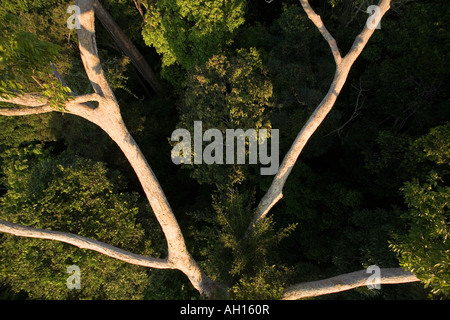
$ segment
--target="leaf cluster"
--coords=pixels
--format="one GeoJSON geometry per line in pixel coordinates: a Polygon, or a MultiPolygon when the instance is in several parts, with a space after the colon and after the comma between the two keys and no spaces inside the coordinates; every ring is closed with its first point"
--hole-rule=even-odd
{"type": "Polygon", "coordinates": [[[165,0],[156,2],[151,2],[147,4],[146,22],[142,31],[143,38],[147,45],[153,46],[162,57],[163,67],[179,64],[183,69],[188,69],[195,65],[203,63],[226,45],[229,45],[237,28],[244,22],[245,1],[239,0],[216,1],[194,0],[177,1],[173,0],[165,0]]]}
{"type": "Polygon", "coordinates": [[[432,129],[428,134],[416,140],[413,145],[420,148],[423,152],[420,158],[422,162],[426,159],[438,165],[435,169],[429,172],[425,181],[418,178],[406,182],[402,190],[408,209],[403,216],[404,220],[408,223],[409,228],[408,233],[397,235],[391,244],[391,248],[398,256],[401,266],[415,273],[418,278],[424,283],[426,287],[431,287],[431,294],[450,296],[450,245],[449,241],[450,231],[450,216],[449,212],[450,204],[450,188],[448,184],[448,177],[450,166],[448,155],[448,148],[444,147],[450,142],[449,123],[432,129]]]}
{"type": "MultiPolygon", "coordinates": [[[[184,85],[185,89],[183,99],[179,108],[180,119],[177,127],[185,128],[193,133],[194,121],[202,121],[203,130],[212,129],[217,129],[221,131],[225,141],[226,129],[240,129],[244,130],[251,129],[271,129],[270,116],[273,109],[272,93],[273,88],[269,78],[268,72],[263,63],[259,52],[254,48],[236,50],[235,54],[230,56],[216,55],[210,58],[205,64],[194,67],[189,73],[184,85]]],[[[243,183],[248,175],[248,167],[240,165],[223,166],[213,165],[196,165],[192,168],[192,177],[200,183],[215,185],[220,185],[224,188],[243,183]]]]}
{"type": "MultiPolygon", "coordinates": [[[[139,202],[137,194],[124,193],[119,191],[124,185],[118,173],[108,172],[104,164],[76,157],[52,157],[38,145],[16,151],[11,150],[3,156],[4,183],[9,191],[1,198],[0,209],[2,219],[28,226],[77,234],[104,242],[132,252],[150,255],[159,255],[150,246],[152,242],[138,221],[143,207],[139,202]]],[[[36,239],[20,239],[7,235],[3,235],[0,242],[2,249],[0,278],[17,292],[24,290],[32,298],[61,299],[142,299],[149,281],[148,275],[145,269],[124,263],[91,251],[81,250],[62,243],[36,239]],[[81,268],[82,290],[67,290],[66,283],[67,277],[66,268],[73,263],[81,268]]],[[[146,231],[151,224],[145,223],[146,231]]]]}

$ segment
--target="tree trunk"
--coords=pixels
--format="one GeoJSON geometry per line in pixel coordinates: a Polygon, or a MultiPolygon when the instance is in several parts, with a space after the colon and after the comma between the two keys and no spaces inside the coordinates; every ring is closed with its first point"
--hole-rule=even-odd
{"type": "Polygon", "coordinates": [[[136,69],[150,85],[157,95],[165,95],[164,89],[152,69],[139,51],[129,39],[100,2],[101,1],[95,0],[94,3],[94,8],[96,16],[98,17],[102,24],[108,31],[111,35],[116,43],[124,53],[125,55],[129,57],[136,69]]]}

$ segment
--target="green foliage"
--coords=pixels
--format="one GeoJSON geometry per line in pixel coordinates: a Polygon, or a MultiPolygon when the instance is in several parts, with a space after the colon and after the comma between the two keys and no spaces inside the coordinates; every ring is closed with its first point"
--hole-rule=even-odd
{"type": "Polygon", "coordinates": [[[428,160],[437,164],[436,168],[440,173],[434,170],[430,171],[425,182],[420,182],[425,179],[415,179],[406,183],[402,189],[408,208],[403,217],[408,223],[409,229],[406,234],[397,235],[391,245],[392,249],[397,253],[401,266],[415,273],[418,278],[424,283],[426,287],[431,287],[431,294],[441,294],[450,297],[450,245],[448,238],[450,231],[449,227],[450,219],[449,211],[450,203],[450,188],[447,182],[450,165],[448,154],[448,146],[450,142],[449,123],[445,125],[434,128],[426,135],[418,139],[412,144],[415,149],[419,148],[422,154],[418,156],[420,162],[428,160]]]}
{"type": "Polygon", "coordinates": [[[244,21],[244,15],[245,1],[239,0],[216,1],[194,0],[165,0],[156,2],[151,1],[147,6],[147,12],[145,16],[145,24],[142,31],[143,37],[147,45],[155,47],[156,51],[162,56],[163,68],[176,64],[180,65],[183,69],[188,69],[198,64],[203,64],[208,59],[230,44],[237,29],[244,21]]]}
{"type": "Polygon", "coordinates": [[[182,272],[178,270],[163,269],[161,270],[155,269],[150,272],[149,286],[147,287],[145,299],[158,300],[199,300],[201,297],[197,290],[193,288],[190,282],[182,272]]]}
{"type": "Polygon", "coordinates": [[[0,70],[2,75],[0,85],[0,93],[4,98],[13,95],[24,88],[24,80],[33,76],[39,71],[35,69],[46,65],[48,71],[50,61],[58,54],[59,50],[58,46],[39,40],[31,33],[23,31],[16,31],[20,21],[11,14],[0,11],[0,27],[3,31],[0,35],[0,70]]]}
{"type": "Polygon", "coordinates": [[[21,117],[17,118],[11,117],[0,117],[0,149],[2,153],[6,149],[17,147],[23,144],[26,145],[34,141],[46,142],[49,141],[54,141],[56,138],[50,127],[52,118],[52,114],[43,114],[41,115],[35,115],[27,117],[21,117]]]}
{"type": "Polygon", "coordinates": [[[273,221],[270,217],[262,221],[252,230],[248,232],[247,228],[250,220],[253,215],[253,210],[251,210],[252,198],[245,194],[238,194],[230,191],[227,198],[223,200],[215,199],[214,206],[221,229],[219,236],[220,241],[226,249],[230,249],[233,259],[228,273],[237,281],[229,291],[238,299],[276,299],[281,297],[287,276],[289,270],[281,265],[276,266],[270,263],[278,260],[275,252],[277,245],[295,229],[295,223],[281,230],[276,230],[273,221]]]}
{"type": "MultiPolygon", "coordinates": [[[[236,42],[246,48],[250,45],[256,47],[262,58],[273,86],[273,100],[276,110],[271,116],[272,127],[280,129],[280,154],[286,153],[295,137],[323,97],[331,82],[334,71],[334,64],[332,56],[322,37],[309,20],[300,5],[296,2],[296,5],[284,6],[280,16],[269,26],[265,27],[261,24],[249,25],[236,42]]],[[[318,145],[315,149],[319,153],[325,152],[333,142],[331,139],[323,139],[327,145],[318,145]]],[[[319,129],[319,134],[324,129],[334,124],[336,120],[330,123],[326,121],[319,129]]],[[[333,115],[329,115],[326,120],[337,118],[333,115]]],[[[312,153],[305,153],[306,157],[312,153]]]]}
{"type": "Polygon", "coordinates": [[[129,78],[126,72],[128,71],[130,60],[127,56],[119,57],[112,57],[103,52],[103,56],[107,56],[102,60],[102,67],[104,68],[107,80],[112,89],[116,91],[119,89],[123,90],[136,98],[136,96],[132,92],[126,85],[129,78]]]}
{"type": "Polygon", "coordinates": [[[439,180],[441,179],[435,174],[431,174],[429,180],[425,183],[420,184],[418,180],[406,183],[403,190],[409,209],[404,217],[409,221],[410,229],[407,235],[399,237],[394,242],[392,248],[399,256],[400,265],[404,268],[412,272],[424,283],[426,287],[431,287],[432,294],[442,294],[448,296],[450,295],[450,245],[448,239],[450,233],[449,226],[449,219],[450,187],[440,185],[439,180]]]}
{"type": "Polygon", "coordinates": [[[421,138],[417,139],[413,145],[413,147],[421,149],[423,157],[436,164],[445,166],[450,164],[450,121],[447,124],[437,127],[431,129],[429,133],[421,138]]]}
{"type": "Polygon", "coordinates": [[[239,279],[238,283],[234,285],[229,289],[234,299],[243,300],[276,300],[281,299],[285,288],[287,275],[290,270],[272,265],[274,266],[264,266],[262,270],[259,270],[255,276],[244,276],[239,279]]]}
{"type": "MultiPolygon", "coordinates": [[[[119,188],[124,186],[121,177],[115,173],[109,173],[103,164],[75,157],[50,158],[40,146],[32,146],[17,152],[9,152],[6,156],[4,168],[5,182],[9,192],[1,199],[0,210],[2,219],[32,227],[68,232],[94,239],[134,252],[151,255],[156,253],[149,247],[151,241],[145,234],[143,227],[136,220],[141,207],[137,195],[119,192],[119,188]]],[[[8,284],[17,292],[24,290],[31,298],[48,299],[142,299],[149,279],[145,269],[118,261],[94,252],[79,249],[61,243],[46,240],[17,238],[9,235],[3,235],[0,242],[2,248],[0,273],[1,281],[8,284]],[[67,290],[66,283],[67,277],[66,268],[74,263],[81,268],[82,290],[67,290]]]]}
{"type": "Polygon", "coordinates": [[[68,2],[64,0],[3,0],[2,3],[2,8],[6,10],[15,14],[37,10],[43,13],[49,12],[51,8],[62,3],[68,2]]]}
{"type": "MultiPolygon", "coordinates": [[[[213,56],[205,65],[195,67],[189,74],[185,84],[186,89],[180,110],[180,121],[177,127],[185,128],[193,133],[194,121],[202,121],[203,130],[214,128],[220,130],[225,138],[225,129],[253,129],[257,130],[271,127],[269,116],[273,105],[272,100],[272,86],[267,71],[262,62],[258,52],[254,47],[248,50],[244,49],[237,50],[235,55],[229,57],[222,55],[213,56]]],[[[245,179],[247,168],[243,166],[193,165],[192,176],[200,183],[205,183],[225,187],[242,183],[245,179]]]]}
{"type": "Polygon", "coordinates": [[[0,35],[0,95],[3,97],[11,97],[23,92],[30,92],[37,91],[42,93],[45,97],[49,98],[49,104],[56,109],[62,111],[64,103],[71,98],[69,94],[70,90],[58,82],[52,75],[50,63],[55,61],[62,51],[60,46],[45,40],[41,40],[36,34],[28,31],[27,25],[21,24],[21,20],[15,15],[3,9],[0,12],[0,28],[2,31],[0,35]]]}
{"type": "Polygon", "coordinates": [[[117,153],[112,153],[113,142],[106,133],[105,133],[97,126],[90,122],[88,122],[81,118],[70,114],[53,114],[49,124],[52,134],[56,137],[59,144],[63,145],[66,153],[75,156],[76,155],[98,161],[106,161],[108,158],[117,159],[117,153]]]}
{"type": "Polygon", "coordinates": [[[196,66],[189,74],[189,78],[186,82],[186,89],[182,114],[182,120],[187,123],[194,119],[201,119],[206,127],[210,127],[221,124],[217,129],[230,128],[261,128],[267,125],[268,120],[267,115],[268,109],[271,105],[272,88],[267,71],[262,62],[258,52],[254,47],[248,50],[242,49],[236,51],[236,55],[229,57],[218,55],[213,57],[203,66],[196,66]]]}
{"type": "Polygon", "coordinates": [[[292,271],[281,263],[277,254],[277,249],[281,241],[289,236],[295,228],[297,224],[292,224],[284,228],[278,228],[270,217],[262,221],[252,230],[247,229],[253,215],[254,196],[246,192],[240,193],[236,190],[229,189],[228,192],[218,193],[213,197],[213,212],[195,212],[191,214],[196,222],[196,226],[203,226],[191,230],[191,235],[195,239],[195,243],[199,246],[198,253],[203,259],[202,265],[212,279],[229,284],[229,294],[235,299],[276,299],[280,298],[287,280],[292,271]]]}
{"type": "MultiPolygon", "coordinates": [[[[143,45],[142,28],[144,24],[144,20],[140,13],[136,8],[135,4],[134,4],[128,0],[105,0],[101,2],[105,8],[112,17],[121,28],[127,36],[134,44],[138,46],[143,45]]],[[[104,43],[110,42],[109,33],[108,36],[97,39],[99,47],[102,47],[104,43]]],[[[146,0],[139,0],[138,3],[145,5],[146,0]]],[[[151,57],[146,56],[146,60],[151,57]]],[[[99,32],[99,29],[95,30],[99,32]]]]}

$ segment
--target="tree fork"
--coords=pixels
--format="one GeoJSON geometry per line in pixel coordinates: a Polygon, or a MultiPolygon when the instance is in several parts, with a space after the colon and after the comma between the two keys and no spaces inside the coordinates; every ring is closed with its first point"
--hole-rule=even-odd
{"type": "MultiPolygon", "coordinates": [[[[159,183],[150,166],[133,138],[127,129],[121,115],[119,106],[114,94],[107,81],[99,58],[95,38],[94,0],[77,0],[76,4],[80,9],[79,21],[81,29],[77,29],[81,58],[87,75],[95,92],[91,94],[80,96],[75,96],[74,99],[66,102],[64,112],[79,116],[97,125],[105,131],[120,148],[133,168],[142,186],[148,200],[165,236],[168,249],[167,267],[171,269],[178,269],[186,275],[197,290],[209,298],[213,297],[216,285],[207,277],[187,250],[183,235],[171,208],[159,183]],[[89,104],[90,100],[98,102],[98,107],[89,104]]],[[[1,98],[0,101],[25,106],[25,108],[0,108],[0,115],[17,116],[58,111],[48,106],[48,99],[42,96],[31,94],[24,94],[15,97],[1,98]]],[[[1,229],[2,231],[20,235],[30,233],[32,229],[21,229],[21,232],[4,222],[1,229]]],[[[38,230],[34,235],[44,235],[43,230],[38,230]]]]}
{"type": "MultiPolygon", "coordinates": [[[[282,190],[299,156],[307,142],[317,129],[331,110],[336,102],[337,98],[345,83],[352,66],[368,42],[375,30],[366,25],[361,32],[355,39],[351,48],[347,54],[342,58],[336,41],[331,35],[325,26],[320,16],[316,14],[310,5],[308,0],[300,0],[301,4],[309,19],[312,21],[328,44],[334,59],[336,66],[335,75],[327,93],[303,127],[292,144],[290,149],[284,158],[277,173],[274,178],[270,187],[259,203],[252,220],[247,230],[249,231],[254,228],[259,221],[264,218],[275,204],[283,197],[282,190]]],[[[380,0],[378,5],[380,9],[380,20],[390,8],[390,0],[380,0]]]]}

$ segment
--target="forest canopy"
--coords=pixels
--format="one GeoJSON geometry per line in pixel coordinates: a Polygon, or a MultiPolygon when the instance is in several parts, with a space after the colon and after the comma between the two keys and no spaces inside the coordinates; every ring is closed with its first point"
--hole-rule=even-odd
{"type": "MultiPolygon", "coordinates": [[[[450,8],[446,0],[327,0],[303,1],[110,0],[94,1],[42,0],[36,1],[2,0],[0,11],[0,221],[6,224],[75,235],[117,248],[111,252],[130,252],[146,263],[135,264],[67,243],[34,237],[18,237],[12,232],[0,232],[0,299],[202,299],[282,299],[295,284],[313,282],[377,266],[382,270],[401,269],[415,280],[370,291],[364,284],[355,289],[316,297],[322,299],[447,299],[450,295],[450,84],[450,8]],[[193,130],[195,121],[202,121],[202,130],[225,134],[227,129],[253,129],[279,133],[280,173],[296,139],[325,100],[330,89],[348,66],[342,87],[330,93],[335,100],[323,121],[305,142],[282,187],[282,194],[256,219],[279,175],[260,175],[260,164],[249,163],[249,143],[244,164],[177,164],[171,160],[171,151],[177,143],[170,139],[175,129],[193,130]],[[367,27],[371,15],[368,6],[389,4],[377,29],[367,27]],[[81,274],[81,289],[69,289],[67,267],[77,265],[81,274]],[[95,23],[69,10],[70,5],[93,6],[95,23]],[[357,59],[347,64],[359,40],[366,41],[357,59]],[[69,19],[80,19],[82,28],[70,28],[69,19]],[[317,16],[326,28],[317,28],[317,16]],[[92,22],[96,32],[84,27],[92,22]]],[[[213,141],[202,138],[203,148],[213,141]]]]}

